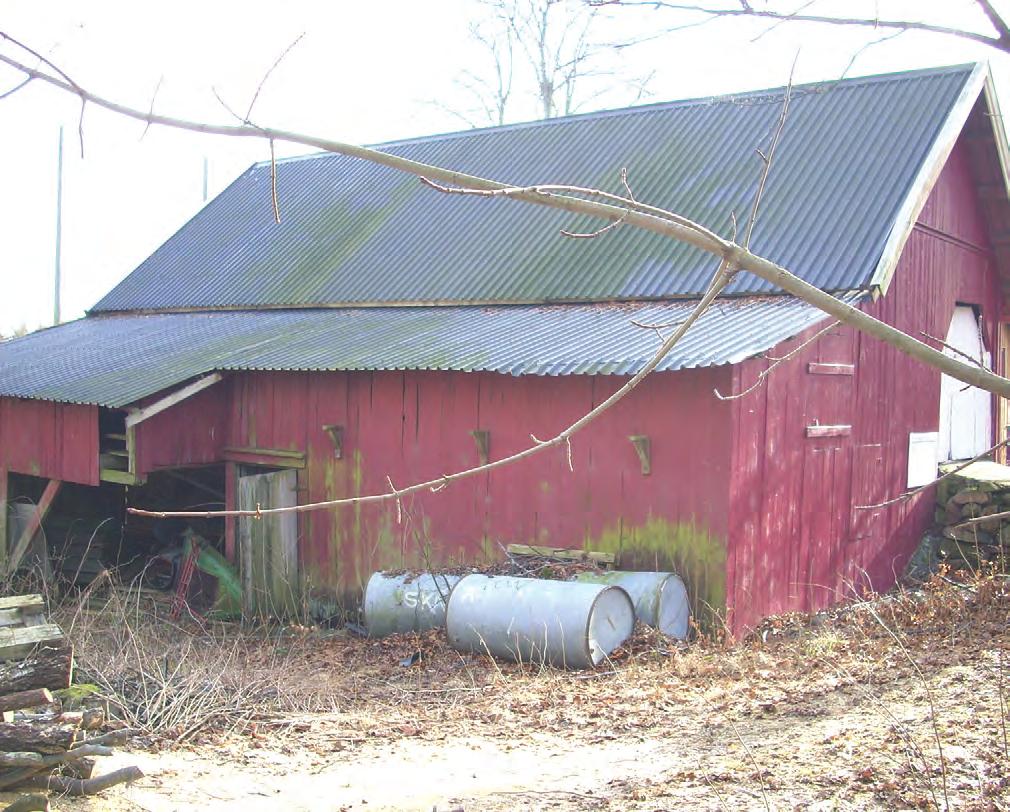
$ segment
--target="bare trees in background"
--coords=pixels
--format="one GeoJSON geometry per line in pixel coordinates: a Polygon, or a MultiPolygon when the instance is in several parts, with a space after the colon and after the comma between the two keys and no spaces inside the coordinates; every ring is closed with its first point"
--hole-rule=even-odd
{"type": "Polygon", "coordinates": [[[623,44],[602,38],[601,31],[606,16],[603,8],[578,0],[475,0],[479,17],[469,24],[470,35],[480,57],[472,66],[463,69],[455,81],[469,101],[462,108],[438,104],[471,126],[501,125],[518,118],[548,118],[575,113],[606,95],[608,103],[620,106],[641,101],[653,72],[637,77],[625,70],[620,52],[623,44]]]}

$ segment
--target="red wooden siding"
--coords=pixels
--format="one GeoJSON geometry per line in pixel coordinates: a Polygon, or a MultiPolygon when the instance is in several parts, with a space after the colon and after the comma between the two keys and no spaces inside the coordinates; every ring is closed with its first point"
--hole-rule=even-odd
{"type": "MultiPolygon", "coordinates": [[[[940,374],[881,342],[847,328],[836,328],[772,373],[760,390],[734,403],[734,448],[727,586],[734,627],[740,629],[771,613],[787,610],[814,610],[869,585],[880,591],[891,586],[932,518],[932,493],[876,511],[855,511],[853,505],[878,503],[905,491],[908,434],[938,429],[940,374]],[[809,363],[855,363],[854,376],[810,375],[809,363]],[[813,424],[851,425],[850,435],[810,439],[805,432],[813,424]]],[[[989,349],[994,351],[999,317],[998,281],[962,146],[957,146],[909,239],[887,295],[865,308],[869,313],[919,338],[922,331],[944,338],[957,302],[981,307],[989,349]]],[[[769,363],[756,358],[736,367],[736,392],[748,386],[769,363]]],[[[772,357],[781,356],[816,333],[816,328],[770,351],[772,357]]]]}
{"type": "MultiPolygon", "coordinates": [[[[229,383],[227,379],[200,392],[149,418],[136,426],[135,442],[138,473],[145,475],[158,468],[174,467],[220,462],[227,433],[229,383]]],[[[144,406],[159,399],[163,394],[145,400],[139,405],[144,406]]]]}
{"type": "MultiPolygon", "coordinates": [[[[685,570],[702,602],[722,603],[729,471],[729,408],[714,400],[711,390],[730,386],[729,368],[657,374],[572,442],[573,473],[563,450],[549,451],[526,462],[405,499],[399,513],[393,503],[302,514],[300,527],[302,563],[322,602],[356,591],[374,568],[421,564],[426,547],[435,563],[500,558],[504,544],[530,542],[621,551],[625,562],[642,567],[675,565],[685,570]],[[629,434],[650,436],[652,473],[644,476],[629,434]]],[[[548,438],[601,401],[624,381],[617,378],[511,376],[428,372],[342,374],[252,373],[235,376],[228,445],[307,451],[306,467],[298,476],[301,502],[388,491],[390,479],[397,487],[476,465],[479,457],[472,430],[488,430],[492,460],[530,446],[530,434],[548,438]],[[322,425],[345,426],[342,459],[322,425]]]]}
{"type": "Polygon", "coordinates": [[[0,468],[19,473],[95,486],[99,482],[98,423],[97,407],[0,397],[0,468]]]}

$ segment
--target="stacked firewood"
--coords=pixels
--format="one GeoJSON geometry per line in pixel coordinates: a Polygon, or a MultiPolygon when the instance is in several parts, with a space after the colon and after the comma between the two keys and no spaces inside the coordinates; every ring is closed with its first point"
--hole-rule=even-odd
{"type": "MultiPolygon", "coordinates": [[[[56,626],[37,621],[42,603],[39,595],[0,599],[0,733],[0,791],[7,792],[24,789],[50,791],[64,795],[93,795],[117,784],[136,780],[143,775],[137,767],[130,767],[99,775],[95,773],[99,757],[111,755],[113,745],[125,743],[136,731],[112,728],[101,708],[65,711],[59,694],[69,694],[73,678],[73,651],[56,626]],[[48,627],[45,641],[35,644],[28,656],[22,654],[27,630],[48,627]]],[[[22,795],[4,808],[6,812],[49,809],[45,794],[22,795]]]]}
{"type": "Polygon", "coordinates": [[[935,525],[929,530],[909,563],[908,574],[915,579],[923,580],[942,566],[947,569],[979,572],[994,568],[1002,572],[1010,572],[1010,468],[989,461],[972,464],[940,481],[936,489],[935,525]]]}

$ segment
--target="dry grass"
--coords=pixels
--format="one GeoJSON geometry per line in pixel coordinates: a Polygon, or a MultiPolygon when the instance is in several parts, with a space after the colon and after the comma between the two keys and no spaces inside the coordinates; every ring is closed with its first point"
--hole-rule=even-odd
{"type": "MultiPolygon", "coordinates": [[[[244,629],[235,625],[170,624],[137,592],[110,591],[66,612],[63,621],[77,647],[82,676],[98,684],[112,708],[131,724],[150,730],[160,742],[183,741],[233,753],[266,747],[322,766],[341,748],[350,751],[406,739],[436,749],[444,741],[480,737],[526,746],[545,738],[579,747],[634,741],[691,740],[693,755],[655,768],[653,777],[626,779],[617,774],[606,791],[612,808],[644,809],[669,806],[702,795],[718,806],[763,808],[831,800],[835,808],[1010,808],[1004,659],[1010,642],[1010,581],[998,576],[954,584],[939,578],[920,592],[888,596],[817,617],[791,616],[772,619],[754,636],[736,645],[707,640],[682,648],[642,628],[604,667],[588,673],[510,664],[451,651],[440,632],[367,641],[338,632],[299,629],[244,629]],[[420,659],[408,668],[399,664],[417,651],[420,659]]],[[[577,793],[563,803],[578,809],[577,793]]]]}

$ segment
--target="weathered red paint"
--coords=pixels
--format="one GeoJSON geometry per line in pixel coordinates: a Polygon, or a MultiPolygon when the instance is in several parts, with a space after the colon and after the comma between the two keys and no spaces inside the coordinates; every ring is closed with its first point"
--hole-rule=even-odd
{"type": "MultiPolygon", "coordinates": [[[[155,469],[214,463],[221,460],[226,437],[229,397],[229,380],[224,380],[139,423],[135,428],[135,440],[137,472],[145,476],[155,469]]],[[[138,405],[145,406],[159,399],[163,394],[146,399],[138,405]]]]}
{"type": "MultiPolygon", "coordinates": [[[[762,389],[734,403],[734,440],[728,568],[728,603],[734,628],[743,629],[771,612],[817,609],[866,587],[889,589],[932,518],[932,492],[875,511],[854,511],[853,506],[879,503],[906,490],[908,433],[938,429],[940,373],[884,344],[847,327],[838,328],[813,343],[794,360],[771,373],[762,389]],[[803,430],[814,423],[852,426],[850,436],[808,439],[803,430]],[[810,375],[808,363],[855,364],[854,376],[810,375]]],[[[964,149],[956,146],[907,243],[888,294],[865,310],[910,334],[945,337],[956,303],[973,304],[981,308],[989,350],[995,348],[999,319],[999,282],[964,149]]],[[[770,362],[754,359],[735,368],[735,391],[743,391],[770,362]]],[[[774,358],[784,354],[817,332],[811,331],[768,352],[774,358]]]]}
{"type": "MultiPolygon", "coordinates": [[[[706,569],[695,580],[702,590],[721,592],[729,471],[728,407],[715,402],[711,390],[730,386],[729,368],[658,374],[572,442],[572,472],[565,451],[551,451],[514,466],[456,483],[437,493],[414,495],[401,502],[307,513],[300,518],[302,566],[313,584],[336,592],[356,591],[374,568],[420,564],[427,554],[439,562],[500,556],[503,545],[514,542],[619,548],[642,565],[678,563],[706,569]],[[629,435],[649,435],[652,449],[652,473],[644,476],[629,435]],[[694,538],[701,539],[695,550],[682,551],[694,538]]],[[[420,372],[355,373],[251,373],[234,375],[228,444],[306,451],[306,469],[299,471],[299,501],[316,501],[370,493],[478,465],[478,453],[472,430],[489,430],[492,460],[531,446],[530,434],[549,438],[615,390],[624,379],[583,377],[516,377],[488,374],[420,372]],[[325,425],[344,426],[343,456],[339,459],[325,425]]]]}
{"type": "Polygon", "coordinates": [[[98,485],[99,477],[98,428],[98,407],[12,398],[0,398],[0,469],[7,469],[11,472],[90,485],[98,485]]]}

